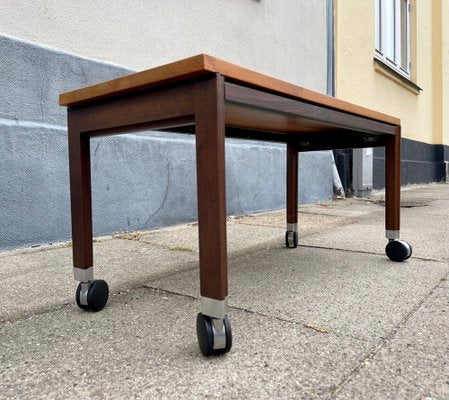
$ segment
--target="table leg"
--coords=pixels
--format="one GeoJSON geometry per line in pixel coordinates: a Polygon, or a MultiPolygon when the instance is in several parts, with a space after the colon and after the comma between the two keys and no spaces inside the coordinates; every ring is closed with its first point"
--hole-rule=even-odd
{"type": "Polygon", "coordinates": [[[204,355],[228,352],[232,343],[230,326],[227,314],[228,309],[227,304],[228,287],[227,276],[226,200],[225,189],[225,133],[224,110],[224,81],[222,77],[218,76],[198,84],[195,97],[195,122],[197,170],[199,238],[199,251],[201,311],[197,318],[197,330],[200,349],[204,355]]]}
{"type": "Polygon", "coordinates": [[[285,243],[287,248],[296,248],[298,244],[298,152],[295,146],[291,144],[287,144],[286,182],[286,189],[287,209],[286,213],[287,219],[287,227],[285,237],[285,243]]]}
{"type": "Polygon", "coordinates": [[[385,184],[386,232],[386,237],[389,239],[394,239],[399,238],[400,222],[400,178],[401,158],[400,127],[398,126],[396,134],[390,138],[386,146],[385,152],[386,156],[385,167],[385,184]]]}
{"type": "Polygon", "coordinates": [[[402,261],[409,258],[412,253],[412,248],[406,241],[399,240],[400,234],[400,197],[401,185],[400,181],[401,167],[401,126],[396,127],[396,134],[389,139],[385,151],[386,156],[385,161],[385,211],[386,237],[390,240],[386,247],[386,253],[388,257],[394,261],[402,261]]]}
{"type": "Polygon", "coordinates": [[[109,290],[106,282],[102,280],[93,280],[92,216],[91,193],[90,148],[90,140],[88,135],[83,135],[77,127],[76,118],[69,113],[68,122],[68,142],[69,162],[72,227],[72,243],[74,274],[75,280],[80,282],[76,294],[76,301],[81,308],[97,311],[101,310],[107,302],[109,290]]]}

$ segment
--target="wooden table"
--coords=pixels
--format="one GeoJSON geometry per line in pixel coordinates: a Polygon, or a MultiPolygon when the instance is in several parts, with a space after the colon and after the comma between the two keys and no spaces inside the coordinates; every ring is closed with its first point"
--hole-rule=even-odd
{"type": "Polygon", "coordinates": [[[386,235],[389,240],[385,251],[393,261],[401,261],[411,256],[411,246],[399,239],[400,219],[400,151],[401,128],[399,119],[321,94],[229,63],[207,55],[198,55],[190,58],[60,95],[60,104],[68,107],[68,131],[74,274],[79,284],[76,296],[79,307],[98,311],[103,308],[108,299],[108,286],[104,280],[93,280],[92,224],[90,158],[90,138],[140,130],[171,130],[195,134],[197,167],[201,312],[197,317],[197,330],[200,349],[205,356],[230,351],[232,341],[231,328],[227,313],[228,282],[227,275],[225,169],[225,136],[287,143],[287,153],[287,227],[285,239],[287,247],[297,247],[298,189],[298,152],[330,149],[386,146],[386,235]]]}

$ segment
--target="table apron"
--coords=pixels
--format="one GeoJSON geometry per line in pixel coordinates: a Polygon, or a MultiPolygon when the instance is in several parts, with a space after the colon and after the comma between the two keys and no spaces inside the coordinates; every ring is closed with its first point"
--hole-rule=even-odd
{"type": "Polygon", "coordinates": [[[394,135],[397,126],[367,118],[313,104],[303,101],[293,99],[254,89],[227,82],[225,85],[225,100],[228,105],[236,105],[246,109],[248,118],[241,121],[246,127],[250,127],[252,123],[251,118],[251,110],[258,111],[262,110],[269,113],[278,114],[285,114],[292,118],[296,118],[310,121],[317,122],[323,125],[323,129],[341,129],[358,131],[361,134],[386,135],[394,135]]]}
{"type": "Polygon", "coordinates": [[[92,136],[103,136],[124,133],[131,131],[181,127],[194,124],[195,112],[193,99],[195,95],[195,84],[169,88],[165,90],[149,92],[127,97],[123,97],[79,108],[69,108],[68,113],[68,118],[76,119],[80,133],[92,136]]]}

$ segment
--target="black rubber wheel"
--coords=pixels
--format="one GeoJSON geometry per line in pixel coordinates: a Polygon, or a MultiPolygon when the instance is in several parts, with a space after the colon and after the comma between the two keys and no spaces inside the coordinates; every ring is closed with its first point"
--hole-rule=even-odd
{"type": "Polygon", "coordinates": [[[288,248],[297,248],[298,244],[298,232],[294,231],[293,234],[293,245],[290,245],[288,240],[289,232],[290,231],[286,231],[285,236],[285,246],[288,248]]]}
{"type": "Polygon", "coordinates": [[[94,280],[89,283],[89,288],[87,294],[87,305],[82,305],[80,302],[81,282],[78,286],[76,293],[76,301],[78,306],[83,309],[87,310],[91,310],[96,312],[102,310],[106,304],[108,299],[109,293],[109,289],[106,281],[102,280],[94,280]]]}
{"type": "Polygon", "coordinates": [[[232,346],[232,336],[231,325],[228,316],[225,316],[224,320],[223,320],[225,328],[226,340],[226,344],[225,348],[221,349],[213,350],[214,342],[214,337],[213,333],[211,317],[206,316],[201,313],[198,313],[196,322],[198,343],[202,354],[207,357],[213,355],[218,355],[226,353],[230,351],[232,346]]]}
{"type": "Polygon", "coordinates": [[[397,262],[401,262],[408,259],[412,254],[412,247],[406,242],[402,240],[391,240],[386,246],[385,251],[387,256],[393,261],[397,262]]]}

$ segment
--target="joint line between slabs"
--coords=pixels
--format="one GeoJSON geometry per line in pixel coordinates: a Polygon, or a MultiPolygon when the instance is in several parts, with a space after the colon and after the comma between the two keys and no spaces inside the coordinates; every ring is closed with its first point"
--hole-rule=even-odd
{"type": "MultiPolygon", "coordinates": [[[[345,252],[355,253],[366,254],[375,255],[380,256],[378,255],[383,255],[383,253],[372,252],[359,250],[343,249],[341,248],[329,247],[314,245],[310,245],[298,244],[298,247],[313,248],[329,250],[333,250],[345,252]]],[[[441,263],[445,263],[445,261],[432,258],[428,258],[418,257],[412,256],[411,259],[414,259],[424,261],[428,261],[441,263]]]]}
{"type": "MultiPolygon", "coordinates": [[[[366,339],[351,335],[347,335],[336,332],[328,332],[330,331],[322,332],[319,330],[314,328],[310,323],[295,321],[276,316],[266,314],[256,311],[241,307],[228,305],[228,308],[234,310],[240,311],[246,313],[259,316],[264,318],[273,319],[282,322],[300,326],[323,334],[327,334],[332,335],[336,337],[346,337],[365,342],[367,341],[366,339]]],[[[145,285],[143,288],[148,289],[158,294],[166,294],[183,297],[197,302],[198,298],[192,295],[177,292],[145,285]]]]}

